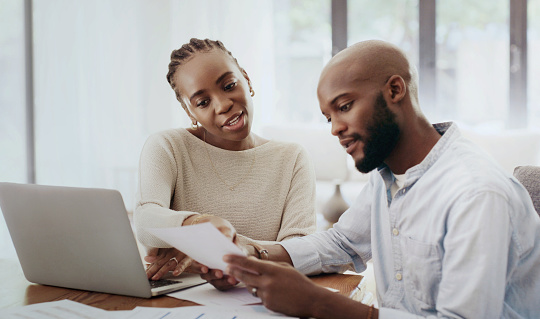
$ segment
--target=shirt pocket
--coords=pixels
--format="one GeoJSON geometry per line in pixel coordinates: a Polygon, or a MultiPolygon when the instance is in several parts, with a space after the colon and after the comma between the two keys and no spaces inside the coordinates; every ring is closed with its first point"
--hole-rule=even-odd
{"type": "Polygon", "coordinates": [[[410,298],[411,303],[417,311],[431,311],[435,310],[435,305],[442,276],[442,272],[441,253],[438,245],[422,242],[405,236],[404,246],[403,267],[403,273],[405,282],[404,285],[406,296],[410,298]]]}

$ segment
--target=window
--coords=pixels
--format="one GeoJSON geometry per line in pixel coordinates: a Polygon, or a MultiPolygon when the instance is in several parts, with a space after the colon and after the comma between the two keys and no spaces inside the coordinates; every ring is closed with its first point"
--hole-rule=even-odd
{"type": "Polygon", "coordinates": [[[503,129],[508,115],[509,93],[509,28],[508,23],[509,9],[507,0],[461,1],[437,1],[437,10],[436,40],[437,48],[437,107],[436,117],[442,119],[455,119],[470,125],[491,124],[503,129]]]}
{"type": "Polygon", "coordinates": [[[528,29],[527,33],[528,53],[528,95],[528,109],[529,125],[532,127],[540,128],[540,60],[536,57],[540,57],[540,0],[528,0],[528,29]]]}
{"type": "MultiPolygon", "coordinates": [[[[422,82],[427,64],[433,78],[433,101],[421,104],[430,121],[454,120],[468,125],[504,129],[516,106],[510,103],[510,13],[517,3],[527,3],[527,106],[529,128],[540,129],[540,61],[535,57],[540,56],[540,0],[481,0],[477,1],[395,0],[229,0],[179,1],[115,0],[62,0],[32,1],[33,47],[33,82],[35,147],[27,147],[26,90],[24,0],[2,0],[0,7],[0,146],[0,181],[26,182],[30,174],[26,164],[35,152],[36,182],[43,184],[115,188],[122,193],[128,210],[133,208],[139,155],[145,140],[151,133],[168,128],[189,126],[189,121],[165,78],[170,52],[193,37],[222,40],[250,75],[255,92],[254,132],[259,133],[264,126],[272,125],[320,127],[326,121],[318,109],[316,89],[320,72],[332,55],[332,27],[340,21],[332,21],[332,8],[336,3],[343,5],[347,44],[374,38],[387,40],[403,48],[418,67],[422,82]],[[426,28],[432,41],[425,42],[426,28]],[[434,60],[426,63],[426,55],[434,60]]],[[[0,228],[0,250],[4,245],[7,233],[0,228]]],[[[520,152],[505,152],[515,157],[520,152]]]]}
{"type": "MultiPolygon", "coordinates": [[[[24,28],[24,2],[16,0],[3,1],[0,8],[0,53],[0,99],[0,182],[14,182],[23,183],[27,181],[26,150],[26,106],[24,28]]],[[[0,220],[0,258],[4,256],[14,256],[15,252],[3,216],[0,220]]]]}
{"type": "Polygon", "coordinates": [[[348,14],[348,45],[364,40],[377,39],[388,41],[398,46],[405,51],[413,62],[418,66],[418,51],[419,41],[418,36],[419,32],[418,19],[418,0],[393,0],[381,1],[359,0],[349,0],[347,4],[348,14]]]}
{"type": "Polygon", "coordinates": [[[331,57],[330,0],[281,0],[274,3],[274,20],[275,30],[273,39],[274,43],[273,49],[275,58],[275,90],[273,94],[273,113],[265,118],[265,124],[286,123],[325,123],[324,119],[319,110],[316,89],[320,73],[324,65],[331,57]]]}
{"type": "Polygon", "coordinates": [[[26,182],[27,178],[26,165],[26,98],[25,75],[24,8],[24,2],[16,0],[4,1],[0,7],[0,59],[0,103],[0,148],[2,152],[0,159],[0,181],[26,182]]]}

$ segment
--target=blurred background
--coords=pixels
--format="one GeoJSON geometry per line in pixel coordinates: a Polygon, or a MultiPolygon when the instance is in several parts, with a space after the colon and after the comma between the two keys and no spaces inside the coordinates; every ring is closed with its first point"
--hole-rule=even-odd
{"type": "MultiPolygon", "coordinates": [[[[368,39],[383,39],[404,48],[420,72],[420,104],[431,122],[455,121],[469,137],[494,156],[510,173],[516,165],[539,165],[540,133],[540,54],[540,0],[390,0],[380,1],[358,0],[200,0],[196,1],[166,0],[0,0],[0,181],[119,189],[129,210],[133,209],[139,155],[145,140],[152,133],[174,127],[189,127],[189,122],[165,79],[170,53],[193,37],[222,40],[249,75],[255,90],[254,131],[266,137],[296,141],[304,145],[312,155],[317,172],[318,209],[333,192],[335,183],[341,183],[344,200],[352,201],[365,182],[367,176],[357,173],[318,109],[316,86],[321,69],[333,54],[353,43],[368,39]]],[[[13,249],[4,221],[0,218],[0,254],[13,254],[13,249]]]]}

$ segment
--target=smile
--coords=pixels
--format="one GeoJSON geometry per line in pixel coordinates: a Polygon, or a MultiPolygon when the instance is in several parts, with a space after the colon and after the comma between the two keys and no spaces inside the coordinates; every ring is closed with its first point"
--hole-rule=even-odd
{"type": "Polygon", "coordinates": [[[238,131],[243,129],[245,125],[245,113],[242,111],[232,116],[223,123],[222,128],[232,132],[234,131],[238,131]]]}
{"type": "Polygon", "coordinates": [[[241,114],[237,116],[227,123],[226,125],[231,126],[236,124],[240,120],[240,116],[243,114],[241,114]]]}

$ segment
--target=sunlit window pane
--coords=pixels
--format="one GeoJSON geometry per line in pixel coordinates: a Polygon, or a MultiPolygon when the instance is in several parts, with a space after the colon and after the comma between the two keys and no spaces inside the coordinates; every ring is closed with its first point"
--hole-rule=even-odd
{"type": "Polygon", "coordinates": [[[25,110],[25,71],[24,30],[24,2],[16,0],[2,1],[0,8],[0,112],[0,181],[26,182],[26,156],[25,141],[26,137],[25,110]]]}
{"type": "Polygon", "coordinates": [[[398,46],[405,51],[411,60],[418,66],[418,0],[387,0],[383,1],[361,0],[349,0],[348,5],[348,44],[350,45],[363,40],[378,39],[388,41],[398,46]]]}
{"type": "Polygon", "coordinates": [[[503,127],[508,116],[509,92],[509,27],[508,23],[509,11],[509,0],[493,0],[473,1],[457,0],[455,1],[437,1],[437,27],[436,31],[437,51],[437,106],[440,118],[458,120],[471,125],[486,124],[492,124],[498,127],[503,127]]]}
{"type": "Polygon", "coordinates": [[[318,110],[318,101],[316,95],[316,89],[321,69],[331,56],[330,0],[281,0],[274,3],[274,22],[275,28],[274,32],[275,76],[274,112],[272,117],[268,117],[268,124],[297,122],[306,123],[314,123],[323,122],[324,118],[318,110]]]}
{"type": "MultiPolygon", "coordinates": [[[[0,4],[0,181],[24,183],[27,179],[26,168],[26,155],[25,142],[26,138],[25,107],[25,82],[24,19],[24,2],[17,0],[3,0],[0,4]]],[[[16,256],[4,218],[0,215],[0,258],[16,256]]]]}
{"type": "Polygon", "coordinates": [[[528,105],[529,125],[535,128],[540,128],[540,59],[537,58],[540,57],[540,0],[529,0],[528,3],[528,105]]]}

